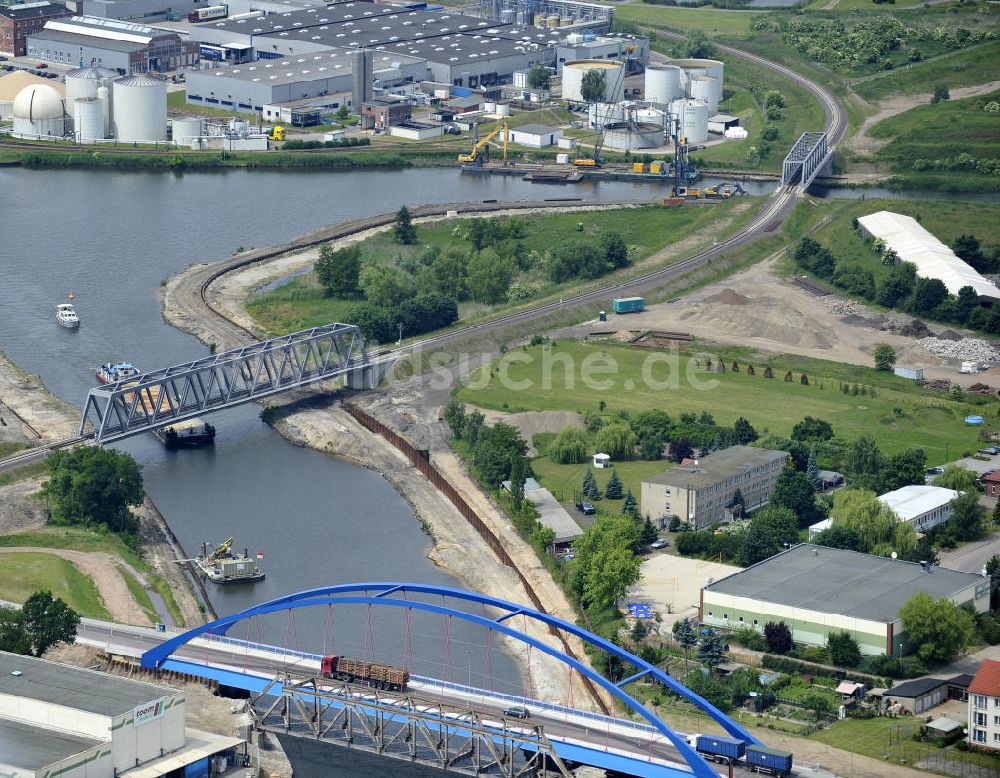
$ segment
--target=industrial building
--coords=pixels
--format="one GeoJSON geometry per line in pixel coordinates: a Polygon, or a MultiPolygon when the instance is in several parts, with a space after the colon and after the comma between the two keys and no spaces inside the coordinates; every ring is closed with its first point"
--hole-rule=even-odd
{"type": "Polygon", "coordinates": [[[928,678],[915,679],[898,684],[885,692],[883,698],[886,706],[898,706],[899,710],[911,715],[918,715],[938,705],[948,698],[948,681],[943,678],[928,678]]]}
{"type": "Polygon", "coordinates": [[[116,70],[123,75],[151,72],[164,72],[198,64],[198,43],[182,40],[178,34],[141,25],[94,17],[75,16],[71,18],[48,21],[43,29],[31,35],[27,43],[28,56],[41,61],[80,66],[95,65],[116,70]]]}
{"type": "Polygon", "coordinates": [[[971,573],[808,544],[801,544],[735,574],[703,587],[699,616],[704,624],[729,629],[747,626],[761,633],[768,622],[784,622],[792,632],[793,641],[823,647],[829,633],[847,631],[858,643],[864,655],[902,655],[911,650],[899,614],[900,608],[917,593],[923,592],[936,599],[946,597],[959,606],[969,605],[979,614],[989,609],[989,579],[971,573]]]}
{"type": "Polygon", "coordinates": [[[244,741],[239,738],[215,735],[186,728],[185,695],[176,690],[36,658],[0,652],[0,774],[28,778],[57,775],[61,778],[154,778],[181,770],[184,775],[209,775],[209,759],[216,759],[215,766],[242,764],[244,741]]]}
{"type": "Polygon", "coordinates": [[[561,73],[563,65],[567,62],[581,60],[629,60],[635,65],[645,66],[649,61],[650,48],[648,38],[640,36],[624,35],[597,36],[592,34],[570,33],[556,47],[556,69],[561,73]]]}
{"type": "Polygon", "coordinates": [[[954,490],[928,485],[908,485],[877,497],[879,501],[891,509],[901,520],[911,524],[918,533],[925,533],[935,527],[948,521],[951,517],[953,500],[961,494],[954,490]]]}
{"type": "Polygon", "coordinates": [[[556,145],[561,138],[563,133],[562,129],[542,125],[529,124],[509,129],[509,136],[510,142],[535,148],[542,148],[556,145]]]}
{"type": "Polygon", "coordinates": [[[968,743],[977,747],[1000,752],[1000,662],[986,658],[980,666],[969,687],[968,743]]]}
{"type": "Polygon", "coordinates": [[[574,0],[479,0],[478,16],[497,22],[532,24],[538,27],[566,28],[577,31],[610,32],[614,14],[614,8],[608,6],[574,0]]]}
{"type": "Polygon", "coordinates": [[[217,4],[209,0],[74,0],[73,4],[79,14],[89,16],[141,23],[148,23],[156,21],[172,21],[186,18],[188,14],[196,9],[217,4]]]}
{"type": "Polygon", "coordinates": [[[692,525],[694,529],[703,529],[714,524],[731,520],[734,496],[738,490],[743,498],[743,510],[750,511],[766,503],[779,475],[788,462],[788,452],[745,446],[732,446],[685,465],[674,467],[661,474],[641,482],[641,512],[656,522],[676,516],[692,525]]]}
{"type": "Polygon", "coordinates": [[[942,281],[950,294],[955,295],[965,286],[971,286],[982,301],[991,302],[1000,298],[1000,289],[957,256],[951,249],[923,227],[912,217],[888,211],[881,211],[858,218],[859,230],[865,238],[880,239],[897,254],[900,262],[909,262],[915,264],[918,277],[930,279],[935,278],[942,281]]]}
{"type": "Polygon", "coordinates": [[[0,6],[0,53],[9,56],[25,56],[27,52],[27,42],[29,36],[41,30],[49,20],[70,15],[66,5],[41,0],[37,2],[0,6]]]}
{"type": "MultiPolygon", "coordinates": [[[[566,548],[585,533],[577,523],[550,491],[541,486],[535,479],[528,477],[524,483],[524,498],[535,507],[539,515],[539,521],[544,527],[553,531],[553,538],[552,545],[557,549],[566,548]]],[[[502,482],[501,487],[509,492],[512,483],[508,480],[502,482]]]]}

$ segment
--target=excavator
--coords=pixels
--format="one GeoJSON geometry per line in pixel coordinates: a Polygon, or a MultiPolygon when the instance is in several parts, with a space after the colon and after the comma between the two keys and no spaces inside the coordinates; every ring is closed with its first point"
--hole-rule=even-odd
{"type": "Polygon", "coordinates": [[[271,133],[268,137],[269,140],[278,141],[284,141],[285,129],[282,125],[275,125],[272,129],[271,133]]]}
{"type": "Polygon", "coordinates": [[[458,155],[458,163],[465,164],[481,165],[489,156],[489,142],[495,138],[499,133],[503,131],[503,162],[507,161],[507,148],[509,140],[509,130],[506,120],[501,119],[495,128],[481,139],[477,139],[478,133],[478,125],[473,125],[474,129],[473,146],[469,154],[458,155]]]}

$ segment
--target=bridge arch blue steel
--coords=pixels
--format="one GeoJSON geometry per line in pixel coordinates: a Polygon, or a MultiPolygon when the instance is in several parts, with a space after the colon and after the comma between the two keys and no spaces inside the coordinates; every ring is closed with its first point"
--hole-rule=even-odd
{"type": "Polygon", "coordinates": [[[555,658],[588,678],[641,716],[670,741],[699,778],[719,778],[717,774],[694,749],[640,702],[623,690],[624,684],[649,675],[677,694],[692,702],[725,729],[730,735],[747,743],[761,745],[759,740],[705,699],[690,690],[650,663],[586,629],[532,608],[481,594],[444,586],[410,583],[373,582],[336,585],[306,590],[271,600],[182,633],[145,652],[141,658],[142,668],[157,669],[177,650],[194,638],[206,633],[224,634],[236,623],[244,619],[294,608],[347,604],[406,608],[455,617],[509,636],[555,658]],[[571,634],[637,668],[637,672],[617,683],[611,682],[575,658],[503,623],[516,616],[522,616],[571,634]],[[444,605],[398,597],[409,593],[439,596],[487,606],[505,612],[500,617],[493,619],[444,605]]]}

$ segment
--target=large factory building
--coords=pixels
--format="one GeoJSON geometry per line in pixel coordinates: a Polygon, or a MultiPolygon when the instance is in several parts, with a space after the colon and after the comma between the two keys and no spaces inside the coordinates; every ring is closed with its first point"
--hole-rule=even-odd
{"type": "Polygon", "coordinates": [[[25,56],[28,37],[43,28],[50,19],[71,15],[65,5],[48,2],[47,0],[40,1],[0,7],[0,53],[10,56],[25,56]]]}
{"type": "Polygon", "coordinates": [[[29,37],[27,46],[28,56],[41,61],[84,67],[92,65],[116,70],[123,75],[139,73],[168,71],[198,64],[198,43],[183,41],[178,34],[141,25],[95,17],[75,16],[70,18],[48,21],[42,30],[29,37]]]}

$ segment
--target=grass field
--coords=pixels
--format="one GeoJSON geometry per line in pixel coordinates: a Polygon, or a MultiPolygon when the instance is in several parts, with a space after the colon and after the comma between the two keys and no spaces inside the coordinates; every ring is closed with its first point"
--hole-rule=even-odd
{"type": "Polygon", "coordinates": [[[462,388],[457,395],[465,403],[505,411],[546,410],[597,411],[599,401],[605,400],[608,411],[666,409],[670,414],[710,412],[720,424],[729,425],[744,415],[759,432],[788,436],[794,423],[809,415],[830,421],[837,436],[848,440],[870,433],[888,454],[912,446],[923,447],[934,465],[977,448],[977,429],[965,427],[961,421],[969,412],[985,413],[991,421],[996,418],[996,405],[984,409],[982,402],[958,402],[928,393],[910,381],[866,368],[789,355],[763,356],[741,348],[711,349],[728,363],[753,361],[757,375],[751,376],[745,372],[717,374],[695,366],[698,351],[681,351],[673,365],[668,354],[611,343],[594,344],[566,341],[551,347],[535,347],[504,354],[484,388],[462,388]],[[876,396],[844,394],[840,388],[841,381],[874,387],[876,396]],[[770,380],[762,377],[764,366],[771,365],[776,377],[770,380]],[[791,384],[780,379],[790,369],[796,378],[791,384]],[[809,375],[809,386],[798,383],[802,371],[809,375]],[[595,371],[589,382],[586,371],[595,371]]]}
{"type": "Polygon", "coordinates": [[[25,552],[4,554],[1,561],[5,573],[0,579],[0,599],[16,602],[23,602],[36,591],[47,590],[64,601],[80,615],[93,618],[110,620],[110,615],[106,609],[92,581],[78,570],[71,562],[46,553],[25,552]]]}
{"type": "MultiPolygon", "coordinates": [[[[690,235],[725,213],[733,205],[731,201],[708,208],[665,208],[661,207],[538,215],[518,217],[524,224],[526,234],[522,241],[526,249],[542,255],[548,250],[569,240],[595,239],[606,230],[619,231],[627,245],[633,246],[631,268],[619,272],[618,277],[631,272],[659,250],[690,235]]],[[[341,319],[355,301],[327,297],[310,271],[275,289],[253,297],[248,303],[248,311],[260,325],[271,332],[288,332],[341,319]]],[[[404,246],[394,242],[386,231],[362,241],[363,262],[386,263],[415,260],[426,246],[445,247],[456,243],[465,250],[471,249],[468,241],[452,234],[468,220],[450,220],[418,226],[418,244],[411,246],[404,246]]],[[[570,282],[560,285],[553,284],[546,279],[542,268],[533,268],[519,280],[538,288],[532,302],[586,282],[570,282]]],[[[463,303],[459,311],[463,320],[505,308],[493,308],[471,303],[463,303]]],[[[615,275],[603,277],[602,283],[606,283],[615,275]]]]}
{"type": "Polygon", "coordinates": [[[740,38],[749,36],[756,21],[765,15],[758,11],[725,10],[708,7],[691,8],[649,5],[637,2],[618,6],[615,11],[615,20],[634,21],[639,24],[665,28],[678,31],[703,30],[707,35],[740,38]]]}
{"type": "Polygon", "coordinates": [[[931,93],[937,83],[944,84],[950,88],[975,85],[1000,80],[1000,41],[992,41],[973,47],[953,52],[935,59],[898,69],[854,85],[853,90],[870,103],[895,94],[912,94],[931,93]]]}
{"type": "Polygon", "coordinates": [[[159,615],[148,593],[140,583],[132,575],[120,567],[119,572],[132,596],[148,618],[155,623],[160,621],[159,615]]]}

